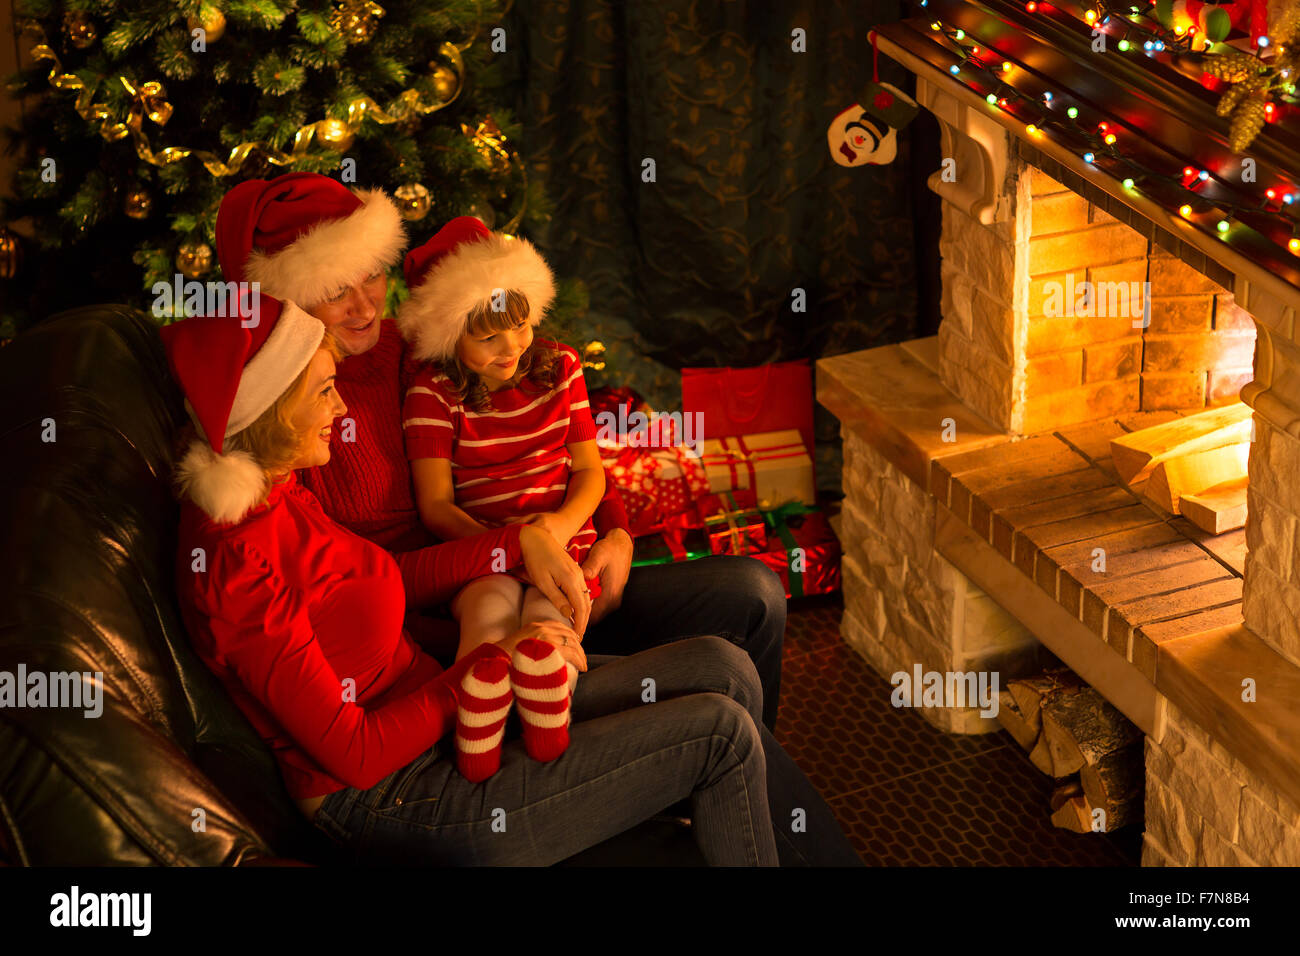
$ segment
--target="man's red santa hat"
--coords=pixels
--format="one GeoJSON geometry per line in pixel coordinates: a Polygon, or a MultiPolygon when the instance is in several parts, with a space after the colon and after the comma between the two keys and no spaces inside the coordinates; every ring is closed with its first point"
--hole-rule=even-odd
{"type": "Polygon", "coordinates": [[[397,262],[407,243],[403,222],[395,203],[380,189],[353,191],[322,174],[289,173],[271,180],[249,180],[233,188],[223,197],[216,224],[218,258],[226,281],[259,282],[262,292],[311,307],[397,262]]]}
{"type": "Polygon", "coordinates": [[[291,386],[318,350],[326,329],[321,322],[291,302],[249,295],[240,297],[240,319],[224,316],[194,317],[163,327],[161,335],[171,370],[186,398],[186,408],[200,432],[177,466],[177,476],[196,505],[218,523],[237,523],[265,496],[267,476],[260,464],[246,451],[223,452],[224,440],[254,423],[291,386]]]}
{"type": "Polygon", "coordinates": [[[441,361],[454,356],[457,342],[467,329],[469,313],[504,290],[515,290],[528,298],[530,325],[537,326],[556,296],[552,271],[531,243],[524,239],[491,232],[475,217],[459,217],[448,222],[430,240],[406,254],[403,271],[411,294],[397,309],[396,321],[416,360],[441,361]]]}

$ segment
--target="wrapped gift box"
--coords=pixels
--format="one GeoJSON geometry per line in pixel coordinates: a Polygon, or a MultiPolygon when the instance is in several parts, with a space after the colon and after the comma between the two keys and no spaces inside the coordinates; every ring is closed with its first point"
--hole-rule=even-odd
{"type": "Polygon", "coordinates": [[[785,586],[787,598],[827,593],[839,590],[841,583],[841,547],[823,512],[792,505],[763,514],[768,526],[768,541],[766,551],[753,556],[777,572],[785,586]]]}
{"type": "Polygon", "coordinates": [[[750,489],[703,495],[696,504],[700,519],[708,535],[711,551],[716,554],[753,555],[765,550],[767,542],[766,523],[756,507],[754,495],[750,489]]]}
{"type": "Polygon", "coordinates": [[[672,527],[663,531],[640,537],[634,540],[633,567],[690,560],[711,555],[707,537],[701,529],[690,528],[686,529],[672,527]]]}
{"type": "Polygon", "coordinates": [[[796,429],[704,440],[702,460],[710,491],[714,493],[730,490],[752,490],[761,509],[773,508],[791,502],[814,505],[816,493],[811,460],[796,429]]]}
{"type": "MultiPolygon", "coordinates": [[[[652,434],[658,445],[643,444],[648,440],[645,430],[614,433],[598,433],[597,446],[609,481],[618,489],[628,515],[630,528],[633,538],[661,531],[666,522],[682,514],[694,516],[696,499],[709,491],[708,481],[700,459],[680,444],[675,422],[665,416],[657,422],[652,434]]],[[[612,415],[617,409],[631,407],[648,412],[648,408],[629,390],[609,390],[593,401],[593,408],[600,406],[612,415]]]]}

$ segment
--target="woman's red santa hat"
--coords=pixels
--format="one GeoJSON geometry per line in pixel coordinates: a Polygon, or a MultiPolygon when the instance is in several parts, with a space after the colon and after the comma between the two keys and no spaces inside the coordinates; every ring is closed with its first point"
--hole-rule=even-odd
{"type": "Polygon", "coordinates": [[[334,180],[316,173],[290,173],[271,180],[248,180],[229,191],[222,200],[216,224],[218,258],[226,281],[260,283],[261,292],[311,307],[397,263],[407,242],[403,221],[394,202],[380,189],[352,191],[334,180]]]}
{"type": "Polygon", "coordinates": [[[467,329],[469,313],[504,290],[513,290],[528,298],[530,325],[537,326],[556,296],[552,271],[532,244],[524,239],[491,232],[475,217],[459,217],[448,222],[432,238],[406,255],[403,269],[411,295],[399,306],[395,317],[400,331],[411,347],[410,354],[420,361],[442,361],[454,356],[457,342],[467,329]]]}
{"type": "Polygon", "coordinates": [[[210,316],[189,318],[164,327],[160,332],[170,367],[186,398],[186,408],[200,432],[177,466],[177,479],[193,502],[218,523],[238,523],[266,494],[267,475],[259,463],[246,451],[223,452],[224,440],[254,423],[293,383],[315,355],[324,336],[324,324],[291,302],[249,295],[240,297],[240,317],[210,316]]]}

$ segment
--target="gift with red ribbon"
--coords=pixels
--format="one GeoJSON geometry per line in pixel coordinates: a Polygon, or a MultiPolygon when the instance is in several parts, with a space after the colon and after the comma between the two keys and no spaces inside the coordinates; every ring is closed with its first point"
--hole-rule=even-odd
{"type": "Polygon", "coordinates": [[[748,489],[703,495],[697,503],[697,509],[709,539],[711,551],[715,554],[750,555],[759,553],[766,548],[767,536],[764,518],[756,508],[754,493],[748,489]]]}
{"type": "Polygon", "coordinates": [[[792,503],[763,513],[769,530],[766,550],[754,556],[772,569],[780,576],[788,598],[827,593],[839,590],[841,583],[841,546],[823,512],[797,503],[792,503]]]}
{"type": "Polygon", "coordinates": [[[797,430],[787,430],[705,440],[701,459],[710,489],[713,493],[749,489],[755,494],[760,509],[774,508],[789,502],[798,502],[808,505],[815,504],[816,491],[814,482],[812,462],[797,430]]]}
{"type": "Polygon", "coordinates": [[[634,542],[632,566],[673,563],[707,556],[711,553],[706,536],[702,530],[691,526],[692,516],[681,514],[666,520],[658,532],[637,538],[634,542]]]}
{"type": "Polygon", "coordinates": [[[685,513],[694,518],[696,498],[709,491],[707,476],[698,456],[683,444],[677,419],[672,416],[650,412],[631,389],[606,389],[592,402],[611,417],[601,420],[628,423],[633,427],[598,429],[596,442],[608,479],[618,489],[628,515],[631,535],[637,537],[658,532],[666,520],[685,513]],[[628,418],[629,410],[636,416],[630,424],[628,418]]]}

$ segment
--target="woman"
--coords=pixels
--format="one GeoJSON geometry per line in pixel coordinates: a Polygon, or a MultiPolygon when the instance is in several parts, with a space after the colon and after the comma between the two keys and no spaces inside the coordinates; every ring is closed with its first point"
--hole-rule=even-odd
{"type": "MultiPolygon", "coordinates": [[[[517,739],[505,743],[499,772],[478,786],[458,775],[445,737],[454,726],[459,683],[469,668],[529,637],[549,642],[580,671],[588,668],[577,634],[559,623],[529,624],[498,645],[485,645],[445,672],[402,631],[405,602],[398,568],[386,551],[331,522],[292,472],[328,461],[332,422],[347,409],[332,383],[338,349],[321,323],[294,305],[264,296],[250,301],[245,321],[216,317],[188,319],[162,330],[168,358],[199,431],[177,467],[182,507],[178,559],[178,593],[193,643],[276,755],[290,793],[306,816],[363,862],[547,864],[564,859],[689,796],[698,846],[711,865],[774,865],[778,858],[767,798],[767,771],[761,731],[762,694],[751,660],[725,640],[706,637],[644,652],[593,669],[574,698],[568,752],[545,765],[529,759],[517,739]]],[[[517,525],[448,545],[448,567],[474,568],[494,546],[542,573],[548,563],[570,560],[541,528],[517,525]]]]}

